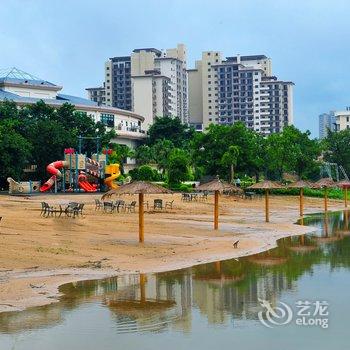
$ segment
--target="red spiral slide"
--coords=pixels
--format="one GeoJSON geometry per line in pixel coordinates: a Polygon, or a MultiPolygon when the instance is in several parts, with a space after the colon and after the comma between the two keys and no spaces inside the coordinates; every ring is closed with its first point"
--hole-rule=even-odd
{"type": "Polygon", "coordinates": [[[46,169],[48,173],[52,175],[49,179],[49,180],[44,183],[40,188],[40,192],[45,192],[49,190],[54,184],[56,179],[57,177],[57,179],[62,177],[62,172],[58,169],[61,169],[68,166],[68,162],[64,161],[60,160],[62,161],[56,161],[49,164],[46,169]]]}

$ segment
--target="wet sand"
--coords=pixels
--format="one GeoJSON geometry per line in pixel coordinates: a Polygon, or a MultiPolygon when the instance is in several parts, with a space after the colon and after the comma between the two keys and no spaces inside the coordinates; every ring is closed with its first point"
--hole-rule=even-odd
{"type": "MultiPolygon", "coordinates": [[[[179,194],[161,196],[145,196],[151,206],[154,198],[161,198],[165,201],[174,200],[174,209],[155,213],[152,209],[145,213],[145,244],[138,244],[138,213],[119,213],[107,214],[100,210],[96,211],[93,201],[101,195],[71,194],[68,195],[42,195],[30,197],[20,197],[0,196],[0,214],[3,218],[0,229],[0,312],[22,310],[28,307],[43,305],[57,301],[59,296],[58,287],[65,283],[86,279],[94,279],[124,274],[158,272],[183,268],[199,264],[254,254],[274,247],[278,238],[312,232],[312,228],[293,224],[298,218],[298,197],[271,197],[270,204],[271,210],[270,223],[264,223],[264,199],[246,200],[223,196],[220,199],[220,224],[218,232],[212,229],[213,207],[213,199],[210,195],[207,202],[182,202],[179,194]],[[46,201],[51,205],[65,204],[70,201],[84,202],[86,209],[82,218],[44,218],[40,216],[41,201],[46,201]],[[238,249],[234,248],[232,243],[239,239],[238,249]]],[[[305,213],[321,212],[323,207],[323,199],[306,198],[305,213]]],[[[329,206],[330,210],[343,209],[343,202],[330,200],[329,206]]],[[[129,203],[137,198],[133,196],[123,196],[124,200],[129,203]]]]}

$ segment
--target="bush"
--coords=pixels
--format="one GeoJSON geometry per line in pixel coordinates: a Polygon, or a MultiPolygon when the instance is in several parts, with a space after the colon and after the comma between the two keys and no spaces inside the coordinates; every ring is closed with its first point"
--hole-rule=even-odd
{"type": "Polygon", "coordinates": [[[152,167],[145,165],[143,165],[139,167],[129,171],[129,175],[131,176],[133,180],[142,181],[161,181],[162,177],[157,170],[152,168],[152,167]]]}
{"type": "MultiPolygon", "coordinates": [[[[295,188],[289,188],[291,189],[285,188],[287,189],[279,189],[271,190],[270,192],[275,195],[289,195],[298,196],[300,192],[300,190],[295,188]]],[[[305,189],[304,190],[304,196],[313,197],[323,198],[324,196],[324,190],[320,189],[311,189],[307,188],[305,189]]],[[[342,190],[340,189],[329,189],[328,192],[328,198],[335,199],[343,199],[344,195],[342,190]]],[[[261,193],[264,193],[264,190],[259,190],[255,192],[261,193]]]]}
{"type": "Polygon", "coordinates": [[[165,185],[163,186],[169,188],[174,191],[187,192],[192,192],[194,190],[192,186],[193,185],[187,184],[180,183],[180,184],[165,185]]]}

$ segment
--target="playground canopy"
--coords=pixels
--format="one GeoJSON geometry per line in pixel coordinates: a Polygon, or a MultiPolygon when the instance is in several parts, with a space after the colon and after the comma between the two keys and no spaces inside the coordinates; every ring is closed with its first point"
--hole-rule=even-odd
{"type": "Polygon", "coordinates": [[[142,243],[144,242],[144,194],[172,194],[173,192],[161,186],[153,184],[148,182],[142,181],[135,181],[128,184],[122,185],[118,188],[109,191],[102,196],[102,200],[109,198],[114,195],[132,194],[130,195],[139,194],[139,242],[142,243]]]}
{"type": "Polygon", "coordinates": [[[214,229],[217,230],[218,228],[219,206],[219,193],[221,193],[224,191],[231,191],[237,193],[243,192],[243,190],[238,187],[226,182],[221,180],[218,177],[213,180],[207,183],[202,184],[196,188],[198,189],[196,190],[203,191],[209,191],[214,192],[214,229]]]}
{"type": "Polygon", "coordinates": [[[265,190],[265,221],[268,222],[269,222],[269,190],[272,189],[280,189],[285,187],[281,184],[280,183],[268,180],[263,180],[265,181],[257,183],[247,188],[252,189],[261,189],[265,190]]]}

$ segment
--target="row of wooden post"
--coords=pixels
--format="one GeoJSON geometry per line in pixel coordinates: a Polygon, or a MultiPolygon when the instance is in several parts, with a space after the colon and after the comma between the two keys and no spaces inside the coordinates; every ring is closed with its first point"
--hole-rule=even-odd
{"type": "MultiPolygon", "coordinates": [[[[144,194],[140,192],[139,197],[139,242],[142,243],[144,242],[144,194]]],[[[219,223],[219,191],[214,191],[214,229],[218,231],[219,223]]],[[[267,188],[265,191],[265,221],[269,223],[269,191],[267,188]]],[[[303,188],[300,188],[300,217],[303,217],[304,213],[304,192],[303,188]]],[[[324,209],[327,213],[328,209],[328,190],[326,187],[324,190],[324,209]]],[[[347,187],[344,188],[344,197],[345,207],[349,206],[348,205],[347,200],[347,187]]]]}

